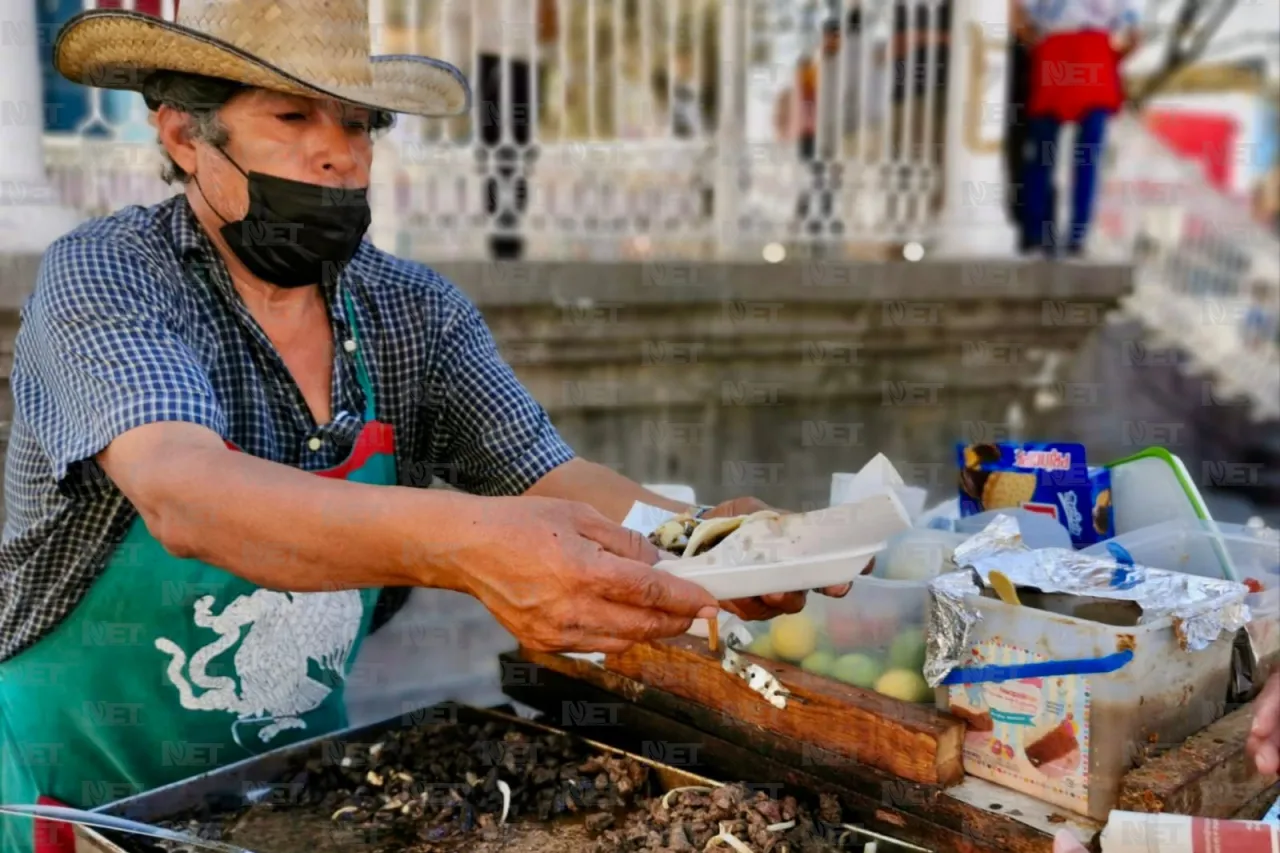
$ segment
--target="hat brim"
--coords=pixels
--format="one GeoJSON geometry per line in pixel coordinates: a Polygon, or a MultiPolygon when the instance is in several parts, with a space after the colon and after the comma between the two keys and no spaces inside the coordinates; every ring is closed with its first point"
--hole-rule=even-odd
{"type": "Polygon", "coordinates": [[[91,10],[72,17],[61,29],[53,47],[53,63],[58,72],[71,81],[98,88],[140,91],[143,81],[153,71],[175,71],[225,79],[256,87],[307,97],[329,97],[363,107],[428,117],[450,117],[465,114],[471,108],[471,92],[463,73],[452,64],[429,57],[400,55],[372,56],[370,62],[370,86],[328,86],[284,70],[229,43],[175,23],[141,13],[118,10],[91,10]]]}

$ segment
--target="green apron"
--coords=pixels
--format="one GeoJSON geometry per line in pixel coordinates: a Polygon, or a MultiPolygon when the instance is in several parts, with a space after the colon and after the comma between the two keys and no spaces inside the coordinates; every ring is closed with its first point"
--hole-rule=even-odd
{"type": "MultiPolygon", "coordinates": [[[[83,599],[51,633],[0,667],[0,803],[58,803],[87,809],[345,727],[344,683],[368,629],[380,589],[295,594],[263,588],[207,563],[170,556],[138,516],[83,599]]],[[[365,424],[346,462],[317,475],[376,485],[396,484],[393,428],[377,421],[373,390],[349,297],[343,301],[355,339],[358,377],[366,398],[365,424]]],[[[7,853],[73,853],[70,826],[0,816],[0,851],[7,853]]]]}

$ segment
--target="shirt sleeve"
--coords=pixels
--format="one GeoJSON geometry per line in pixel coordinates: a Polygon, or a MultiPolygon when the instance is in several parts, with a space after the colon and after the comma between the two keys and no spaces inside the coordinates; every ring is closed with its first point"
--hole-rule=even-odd
{"type": "Polygon", "coordinates": [[[541,405],[537,403],[499,354],[495,342],[479,311],[466,298],[460,298],[461,307],[445,333],[445,353],[437,385],[441,407],[436,433],[443,441],[443,453],[435,457],[451,484],[474,494],[493,496],[522,494],[549,472],[575,457],[573,452],[561,438],[541,405]]]}
{"type": "Polygon", "coordinates": [[[46,253],[39,270],[35,290],[24,307],[16,343],[12,383],[17,416],[26,420],[47,458],[60,491],[71,496],[104,482],[94,457],[120,435],[136,427],[165,420],[199,424],[225,437],[228,424],[206,373],[177,331],[171,291],[163,282],[164,273],[141,249],[124,242],[72,235],[55,242],[46,253]]]}

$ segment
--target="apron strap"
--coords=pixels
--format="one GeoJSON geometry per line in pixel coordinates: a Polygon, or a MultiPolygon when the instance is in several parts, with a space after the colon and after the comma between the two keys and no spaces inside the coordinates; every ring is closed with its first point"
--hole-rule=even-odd
{"type": "Polygon", "coordinates": [[[367,424],[377,420],[374,390],[363,353],[364,347],[358,331],[354,307],[350,293],[344,290],[342,296],[344,303],[344,309],[356,348],[355,353],[357,377],[365,397],[366,403],[364,419],[367,424]]]}
{"type": "MultiPolygon", "coordinates": [[[[77,844],[74,825],[70,823],[50,820],[38,817],[33,819],[33,853],[77,853],[77,844]]],[[[40,795],[37,799],[37,805],[56,806],[65,806],[66,804],[51,797],[40,795]]]]}

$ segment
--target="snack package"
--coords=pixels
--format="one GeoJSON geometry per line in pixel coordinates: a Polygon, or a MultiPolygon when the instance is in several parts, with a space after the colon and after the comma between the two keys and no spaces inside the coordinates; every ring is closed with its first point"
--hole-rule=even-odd
{"type": "Polygon", "coordinates": [[[1019,508],[1052,517],[1066,528],[1075,547],[1080,548],[1106,540],[1114,536],[1114,529],[1109,470],[1103,467],[1088,467],[1084,446],[1078,443],[1056,442],[957,444],[957,459],[959,470],[959,505],[962,518],[997,509],[1019,508]]]}

